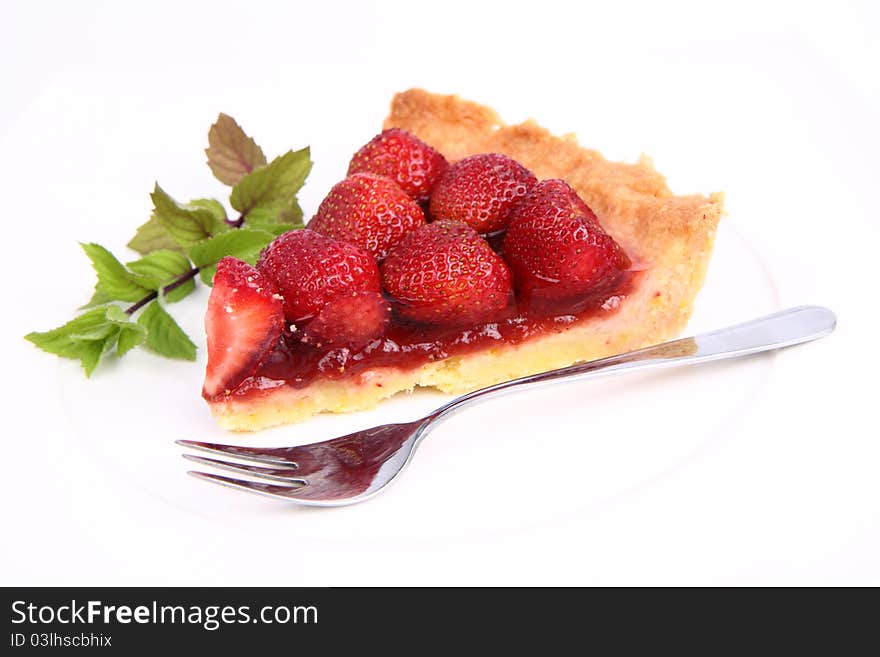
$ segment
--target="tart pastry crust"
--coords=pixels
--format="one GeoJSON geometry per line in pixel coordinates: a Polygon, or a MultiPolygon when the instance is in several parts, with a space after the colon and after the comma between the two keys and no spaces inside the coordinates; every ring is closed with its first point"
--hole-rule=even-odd
{"type": "Polygon", "coordinates": [[[634,164],[609,162],[597,152],[581,147],[572,134],[557,138],[531,120],[518,125],[505,125],[493,109],[452,95],[436,95],[418,88],[396,94],[383,128],[398,127],[410,131],[454,161],[475,153],[500,152],[513,157],[535,173],[538,179],[561,178],[568,182],[595,212],[604,228],[622,245],[639,269],[645,269],[637,285],[615,310],[517,344],[502,344],[486,350],[427,363],[413,368],[372,368],[341,380],[317,379],[302,389],[283,384],[238,395],[234,391],[224,399],[210,403],[212,413],[222,427],[243,432],[302,420],[320,412],[346,412],[368,408],[385,398],[417,386],[432,387],[448,393],[462,393],[502,381],[647,346],[673,338],[685,327],[707,270],[723,200],[722,194],[675,196],[647,157],[634,164]]]}

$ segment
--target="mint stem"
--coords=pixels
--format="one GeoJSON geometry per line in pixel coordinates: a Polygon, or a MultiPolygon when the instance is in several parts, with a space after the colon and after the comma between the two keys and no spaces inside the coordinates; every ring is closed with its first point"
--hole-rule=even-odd
{"type": "MultiPolygon", "coordinates": [[[[198,267],[195,267],[176,278],[170,283],[162,288],[162,293],[166,294],[188,281],[194,278],[200,271],[198,267]]],[[[158,297],[158,291],[154,291],[149,294],[132,305],[125,310],[126,314],[131,315],[158,297]]],[[[235,220],[225,219],[226,223],[232,227],[237,229],[242,227],[246,218],[247,212],[245,211],[235,220]]]]}
{"type": "Polygon", "coordinates": [[[241,228],[244,223],[246,216],[246,212],[244,212],[239,215],[238,219],[234,220],[227,219],[225,220],[228,225],[234,228],[241,228]]]}
{"type": "MultiPolygon", "coordinates": [[[[176,278],[167,285],[162,288],[162,293],[166,294],[179,287],[196,276],[200,270],[198,267],[194,267],[176,278]]],[[[157,298],[158,298],[159,291],[153,291],[126,309],[124,313],[131,315],[144,306],[157,298]]]]}

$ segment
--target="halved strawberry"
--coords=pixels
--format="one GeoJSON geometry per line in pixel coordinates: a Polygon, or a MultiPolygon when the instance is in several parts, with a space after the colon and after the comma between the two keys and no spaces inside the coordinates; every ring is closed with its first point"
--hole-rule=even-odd
{"type": "Polygon", "coordinates": [[[207,336],[208,360],[202,396],[212,399],[229,391],[254,372],[262,359],[278,340],[283,330],[284,315],[281,297],[272,283],[252,266],[233,257],[224,257],[218,264],[213,287],[209,298],[205,324],[207,336]]]}

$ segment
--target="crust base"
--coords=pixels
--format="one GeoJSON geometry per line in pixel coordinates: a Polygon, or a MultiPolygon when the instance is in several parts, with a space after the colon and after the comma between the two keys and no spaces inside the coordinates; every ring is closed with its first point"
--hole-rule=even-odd
{"type": "Polygon", "coordinates": [[[502,381],[655,344],[676,336],[688,322],[697,292],[703,283],[722,209],[722,194],[674,196],[646,157],[636,164],[608,162],[598,152],[580,147],[573,136],[555,137],[532,121],[507,127],[492,109],[454,96],[435,95],[416,88],[395,95],[384,128],[397,127],[410,131],[454,161],[471,154],[490,152],[506,153],[533,171],[539,179],[561,178],[567,181],[597,214],[603,227],[625,248],[638,267],[646,270],[640,283],[616,311],[516,345],[506,345],[463,356],[455,356],[412,369],[376,368],[341,381],[319,380],[302,389],[283,386],[211,403],[211,411],[223,428],[248,432],[275,425],[300,421],[320,412],[346,412],[365,409],[399,392],[413,390],[416,386],[433,387],[447,393],[462,393],[502,381]]]}

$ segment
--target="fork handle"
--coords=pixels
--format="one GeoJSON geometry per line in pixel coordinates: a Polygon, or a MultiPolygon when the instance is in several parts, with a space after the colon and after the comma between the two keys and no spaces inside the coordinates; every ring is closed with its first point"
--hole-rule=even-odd
{"type": "Polygon", "coordinates": [[[460,396],[440,408],[428,417],[433,421],[450,414],[479,399],[536,385],[579,380],[628,371],[682,366],[744,356],[784,348],[818,339],[832,333],[836,324],[836,317],[832,311],[818,306],[802,306],[788,309],[733,326],[688,338],[679,339],[637,350],[504,382],[460,396]]]}

